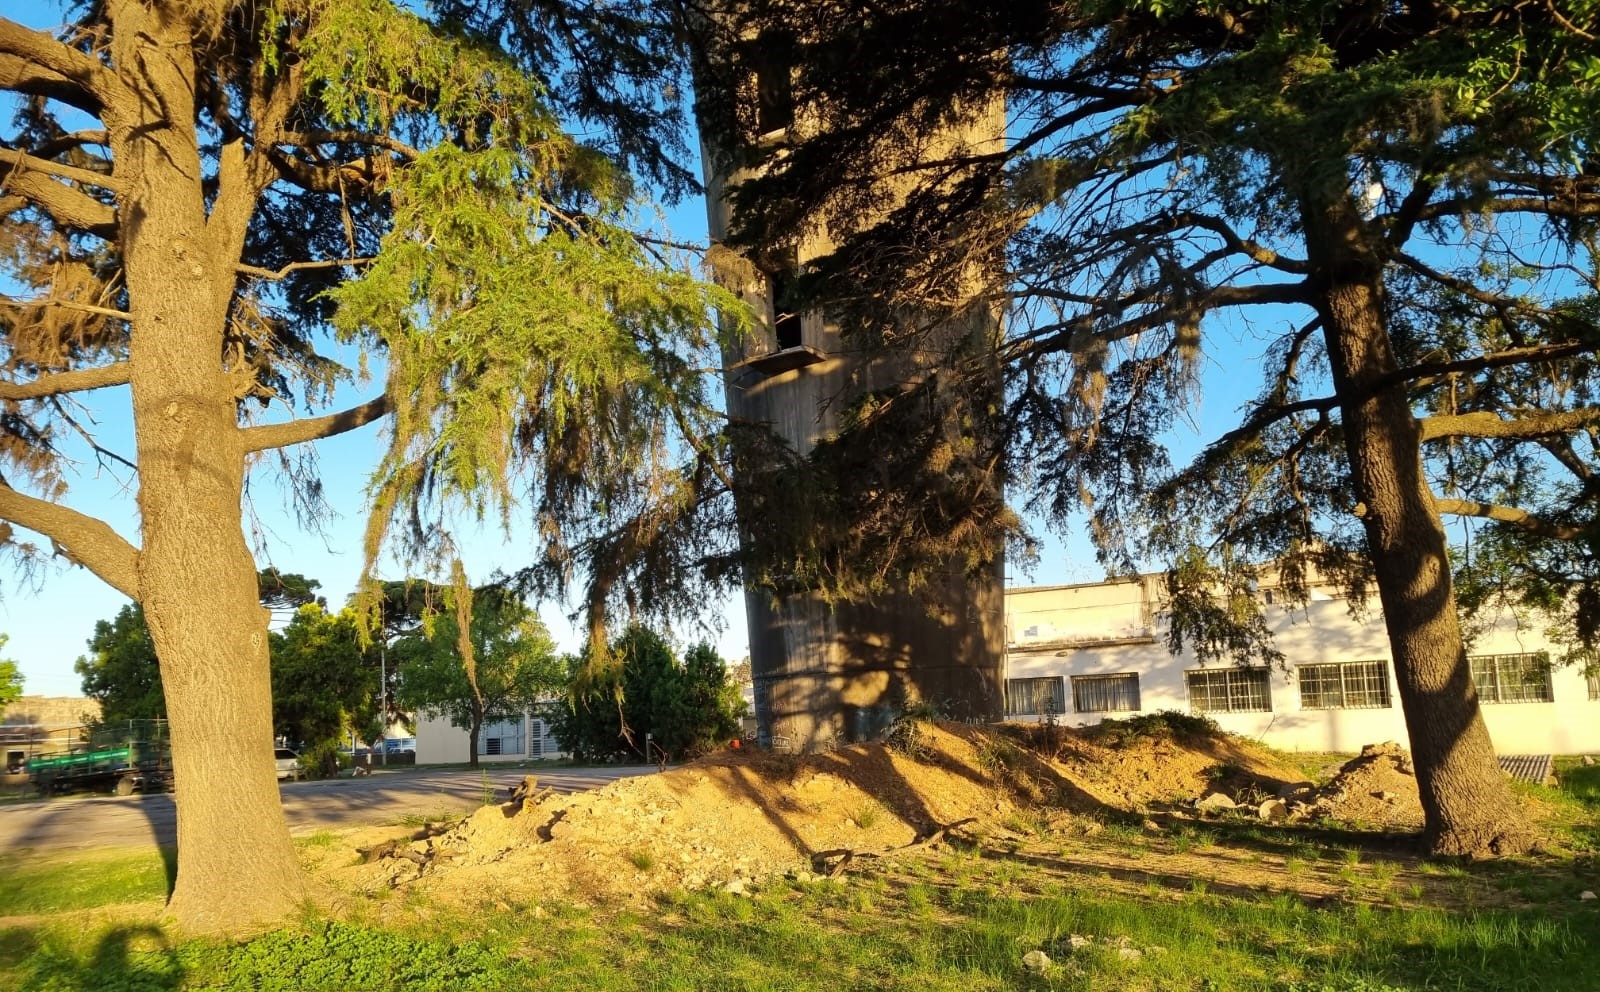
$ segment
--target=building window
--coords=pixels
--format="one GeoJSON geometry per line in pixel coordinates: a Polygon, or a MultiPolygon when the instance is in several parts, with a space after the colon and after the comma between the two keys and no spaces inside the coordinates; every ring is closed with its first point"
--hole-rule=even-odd
{"type": "Polygon", "coordinates": [[[1108,675],[1071,676],[1074,711],[1079,712],[1107,712],[1136,711],[1140,709],[1139,681],[1136,672],[1108,675]]]}
{"type": "Polygon", "coordinates": [[[1550,661],[1546,652],[1473,656],[1469,658],[1471,676],[1482,703],[1553,702],[1550,661]]]}
{"type": "Polygon", "coordinates": [[[496,756],[521,755],[525,754],[524,720],[520,716],[509,720],[485,725],[480,735],[479,754],[485,756],[496,756]]]}
{"type": "Polygon", "coordinates": [[[1197,712],[1242,712],[1271,710],[1268,671],[1264,668],[1231,668],[1193,671],[1185,673],[1191,709],[1197,712]]]}
{"type": "Polygon", "coordinates": [[[785,130],[794,122],[794,105],[792,62],[793,39],[786,34],[778,32],[767,32],[762,35],[748,51],[748,56],[753,71],[756,102],[756,123],[758,135],[764,136],[785,130]]]}
{"type": "Polygon", "coordinates": [[[1587,671],[1588,697],[1591,700],[1600,700],[1600,666],[1596,666],[1591,668],[1587,671]]]}
{"type": "Polygon", "coordinates": [[[1034,678],[1008,679],[1006,687],[1007,701],[1007,715],[1013,716],[1030,715],[1056,715],[1065,712],[1065,698],[1063,678],[1056,676],[1034,678]]]}
{"type": "Polygon", "coordinates": [[[1343,663],[1300,665],[1297,670],[1301,709],[1390,708],[1391,700],[1387,664],[1381,660],[1343,663]]]}

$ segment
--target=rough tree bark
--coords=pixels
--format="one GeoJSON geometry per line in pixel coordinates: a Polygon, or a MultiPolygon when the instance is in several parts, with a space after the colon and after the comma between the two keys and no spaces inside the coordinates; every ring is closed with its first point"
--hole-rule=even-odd
{"type": "Polygon", "coordinates": [[[1470,675],[1455,605],[1446,536],[1422,467],[1420,429],[1407,400],[1405,387],[1392,376],[1398,367],[1384,319],[1382,266],[1377,253],[1367,241],[1356,205],[1343,187],[1310,191],[1302,204],[1316,300],[1341,411],[1347,454],[1388,632],[1425,818],[1425,841],[1433,853],[1474,856],[1514,853],[1526,848],[1530,836],[1498,765],[1470,675]]]}
{"type": "Polygon", "coordinates": [[[474,709],[469,730],[469,768],[474,769],[479,768],[479,749],[483,719],[480,711],[474,709]]]}
{"type": "MultiPolygon", "coordinates": [[[[153,97],[119,114],[109,136],[119,172],[131,178],[121,202],[121,251],[132,309],[129,356],[143,543],[137,591],[160,658],[172,739],[180,858],[169,913],[189,932],[240,927],[240,892],[249,892],[248,911],[259,921],[288,915],[307,893],[280,803],[273,762],[266,610],[258,603],[255,565],[239,526],[246,451],[237,425],[236,398],[218,361],[236,277],[231,261],[239,256],[256,190],[223,184],[208,214],[194,122],[195,71],[189,14],[127,3],[117,6],[113,61],[124,73],[140,73],[139,88],[153,97]]],[[[224,148],[225,161],[239,152],[224,148]]]]}

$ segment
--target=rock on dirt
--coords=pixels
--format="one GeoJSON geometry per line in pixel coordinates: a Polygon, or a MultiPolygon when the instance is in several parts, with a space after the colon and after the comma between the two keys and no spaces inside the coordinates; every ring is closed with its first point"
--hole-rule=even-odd
{"type": "Polygon", "coordinates": [[[1203,814],[1219,814],[1234,810],[1237,806],[1233,799],[1220,792],[1215,792],[1207,795],[1196,803],[1196,809],[1203,814]]]}
{"type": "Polygon", "coordinates": [[[1271,822],[1277,822],[1287,820],[1289,813],[1288,803],[1281,799],[1270,799],[1261,803],[1258,809],[1259,818],[1264,821],[1271,822]]]}

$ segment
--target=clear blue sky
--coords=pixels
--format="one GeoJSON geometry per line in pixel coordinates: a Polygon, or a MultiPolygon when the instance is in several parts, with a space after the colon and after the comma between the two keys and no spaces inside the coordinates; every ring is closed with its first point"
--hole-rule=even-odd
{"type": "MultiPolygon", "coordinates": [[[[361,535],[365,519],[367,478],[381,451],[380,427],[371,426],[317,445],[327,497],[337,515],[322,534],[303,531],[287,508],[284,492],[271,471],[258,471],[251,481],[252,504],[243,517],[246,533],[258,550],[258,563],[320,579],[329,603],[340,604],[353,590],[361,568],[361,535]]],[[[87,571],[60,563],[32,575],[9,574],[0,585],[0,632],[11,637],[4,654],[20,663],[29,694],[78,695],[81,686],[72,668],[98,620],[111,618],[127,601],[87,571]]],[[[1204,373],[1203,402],[1189,412],[1198,430],[1173,439],[1178,452],[1189,451],[1237,421],[1237,410],[1255,388],[1257,359],[1263,346],[1244,331],[1212,330],[1210,361],[1204,373]]],[[[67,505],[102,518],[137,545],[137,526],[131,472],[101,468],[83,449],[69,471],[67,505]]],[[[1008,568],[1008,583],[1017,585],[1094,581],[1103,575],[1081,535],[1063,543],[1037,526],[1044,543],[1040,564],[1031,575],[1008,568]]],[[[462,527],[463,559],[473,580],[482,580],[498,569],[516,569],[533,556],[526,530],[508,537],[497,530],[462,527]]],[[[131,456],[130,421],[125,387],[83,395],[87,423],[95,423],[100,444],[131,456]]],[[[734,660],[748,653],[742,600],[708,604],[703,620],[723,630],[716,640],[723,655],[734,660]]],[[[0,0],[0,14],[36,27],[48,27],[61,17],[60,8],[34,0],[0,0]]],[[[677,237],[705,239],[704,203],[690,202],[671,212],[668,221],[677,237]]],[[[536,604],[563,649],[576,649],[581,638],[566,618],[568,604],[536,604]]],[[[340,405],[368,398],[376,387],[343,390],[340,405]]]]}

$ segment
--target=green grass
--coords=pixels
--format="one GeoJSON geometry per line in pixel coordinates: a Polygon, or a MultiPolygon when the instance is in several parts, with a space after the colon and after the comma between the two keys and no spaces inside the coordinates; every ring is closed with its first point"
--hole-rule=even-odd
{"type": "Polygon", "coordinates": [[[101,854],[64,858],[59,857],[39,858],[10,855],[0,857],[0,916],[58,913],[113,904],[165,899],[168,889],[168,866],[159,852],[134,854],[101,854]]]}
{"type": "Polygon", "coordinates": [[[1600,812],[1600,765],[1584,766],[1575,764],[1560,770],[1558,774],[1560,791],[1566,794],[1592,811],[1600,812]]]}
{"type": "MultiPolygon", "coordinates": [[[[246,992],[318,992],[361,988],[421,992],[484,989],[584,988],[607,992],[723,988],[753,990],[896,990],[981,992],[1017,989],[1250,992],[1443,992],[1447,990],[1593,992],[1593,948],[1600,943],[1600,915],[1574,901],[1531,909],[1462,909],[1305,903],[1288,893],[1229,894],[1202,883],[1176,890],[1151,884],[1121,893],[1083,877],[1065,879],[1001,854],[977,859],[949,854],[929,859],[912,873],[765,886],[754,898],[705,893],[673,893],[648,911],[610,916],[566,906],[509,903],[491,910],[436,910],[408,899],[423,915],[370,903],[343,921],[309,919],[246,942],[174,941],[153,924],[113,924],[76,917],[0,930],[0,987],[45,992],[246,992]],[[1024,953],[1044,950],[1055,963],[1037,976],[1021,967],[1024,953]],[[1074,934],[1090,943],[1073,949],[1074,934]]],[[[7,912],[50,912],[162,895],[162,861],[151,858],[99,858],[52,865],[5,862],[7,912]]]]}

